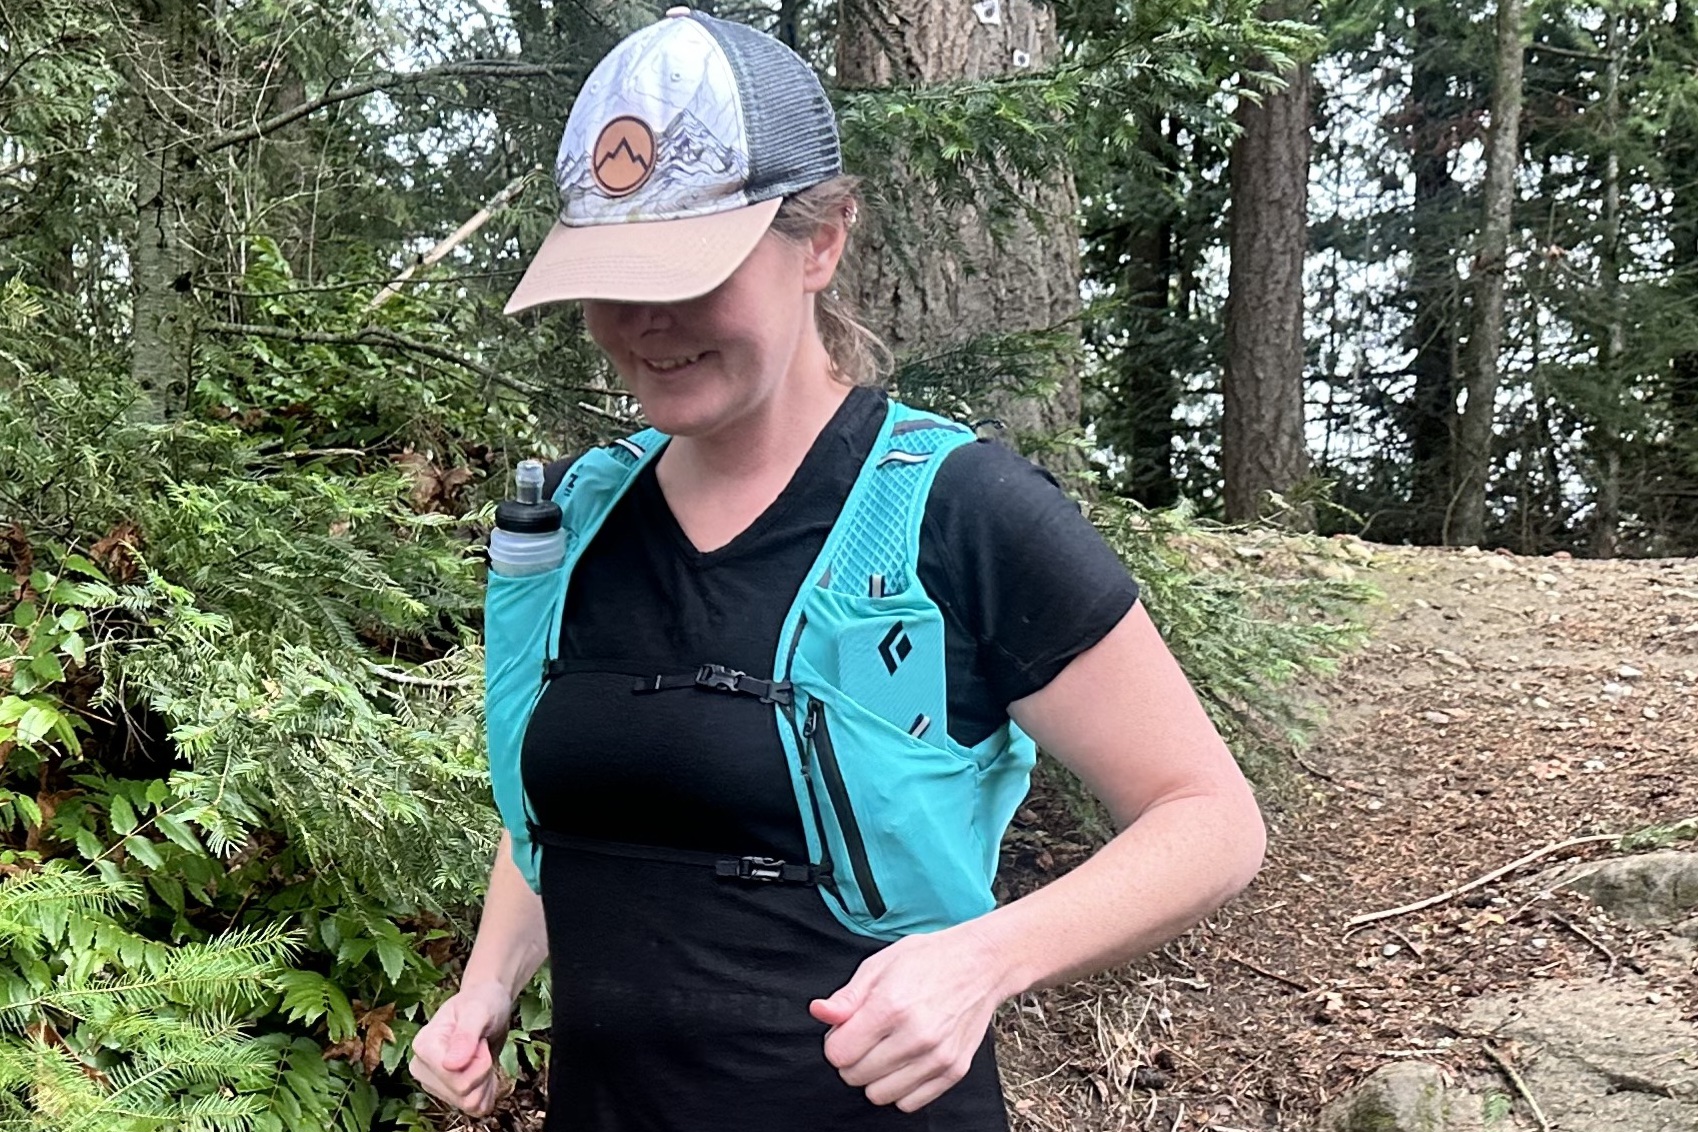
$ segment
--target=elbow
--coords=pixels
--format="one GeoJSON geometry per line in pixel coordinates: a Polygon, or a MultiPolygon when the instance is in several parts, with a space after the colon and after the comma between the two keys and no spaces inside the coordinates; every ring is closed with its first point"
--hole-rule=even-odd
{"type": "Polygon", "coordinates": [[[1229,854],[1229,899],[1247,888],[1260,871],[1265,859],[1267,844],[1266,826],[1258,804],[1247,783],[1233,802],[1233,813],[1230,827],[1233,831],[1229,854]]]}
{"type": "Polygon", "coordinates": [[[1267,845],[1266,827],[1259,809],[1252,801],[1246,825],[1245,842],[1242,851],[1242,880],[1239,891],[1248,886],[1260,872],[1265,860],[1267,845]]]}

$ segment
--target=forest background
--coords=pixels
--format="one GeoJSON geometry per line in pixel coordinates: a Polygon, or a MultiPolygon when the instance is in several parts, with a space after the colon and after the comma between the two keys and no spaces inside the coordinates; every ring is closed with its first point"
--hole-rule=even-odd
{"type": "MultiPolygon", "coordinates": [[[[573,93],[606,48],[660,13],[632,0],[213,0],[11,0],[0,13],[0,1128],[347,1128],[430,1127],[403,1065],[409,1038],[453,983],[496,831],[481,759],[480,539],[517,458],[569,454],[635,426],[637,415],[567,309],[506,320],[499,308],[557,207],[548,171],[573,93]]],[[[1267,766],[1304,726],[1283,689],[1350,648],[1363,589],[1334,564],[1284,574],[1220,535],[1214,521],[1277,523],[1301,551],[1328,535],[1594,555],[1691,555],[1698,544],[1698,7],[1688,1],[1394,3],[1389,0],[1085,0],[1051,8],[1021,0],[783,0],[712,7],[782,37],[816,66],[838,106],[848,166],[865,177],[869,203],[851,288],[898,354],[897,393],[1001,432],[1072,480],[1142,581],[1153,612],[1247,764],[1267,766]]],[[[547,1001],[530,993],[503,1059],[525,1078],[546,1058],[547,1001]]]]}

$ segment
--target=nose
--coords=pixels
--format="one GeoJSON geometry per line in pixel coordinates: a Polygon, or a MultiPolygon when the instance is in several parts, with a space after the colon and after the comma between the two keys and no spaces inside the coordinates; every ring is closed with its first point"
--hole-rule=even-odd
{"type": "Polygon", "coordinates": [[[628,333],[641,334],[652,331],[663,331],[671,328],[674,321],[674,312],[669,304],[639,303],[615,303],[616,316],[622,329],[628,333]]]}

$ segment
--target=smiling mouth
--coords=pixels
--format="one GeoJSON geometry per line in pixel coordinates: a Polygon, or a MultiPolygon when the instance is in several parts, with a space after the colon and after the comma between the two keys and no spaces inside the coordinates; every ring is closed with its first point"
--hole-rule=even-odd
{"type": "Polygon", "coordinates": [[[644,365],[653,372],[664,374],[673,374],[688,368],[699,362],[707,353],[702,353],[695,355],[663,359],[642,359],[644,365]]]}

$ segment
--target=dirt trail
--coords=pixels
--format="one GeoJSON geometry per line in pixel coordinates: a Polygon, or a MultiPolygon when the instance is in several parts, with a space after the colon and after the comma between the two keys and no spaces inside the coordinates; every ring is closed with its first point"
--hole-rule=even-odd
{"type": "MultiPolygon", "coordinates": [[[[1580,845],[1436,906],[1347,931],[1351,918],[1445,892],[1542,848],[1591,834],[1624,834],[1698,813],[1698,561],[1596,562],[1378,546],[1371,577],[1385,592],[1374,641],[1319,693],[1333,715],[1289,801],[1270,804],[1271,855],[1261,878],[1226,911],[1147,962],[1078,987],[1024,997],[1007,1012],[1002,1030],[1006,1084],[1020,1130],[1233,1129],[1312,1128],[1319,1108],[1378,1065],[1416,1056],[1511,1096],[1516,1091],[1489,1058],[1470,1006],[1577,982],[1611,985],[1623,1001],[1658,1002],[1688,1027],[1698,1016],[1698,973],[1661,932],[1614,922],[1575,894],[1542,892],[1532,880],[1545,865],[1612,855],[1610,843],[1580,845]]],[[[1051,832],[1053,868],[1064,868],[1082,848],[1051,832]]],[[[1062,814],[1039,809],[1033,834],[1066,828],[1062,814]]],[[[1500,1054],[1515,1059],[1513,1042],[1493,1043],[1500,1054]]]]}

